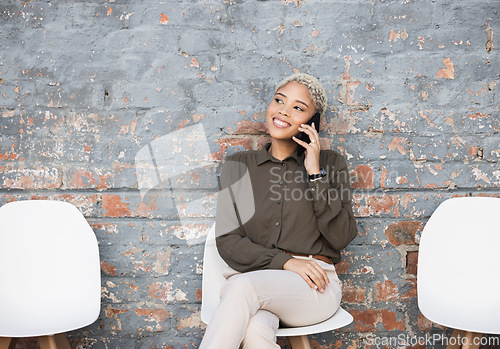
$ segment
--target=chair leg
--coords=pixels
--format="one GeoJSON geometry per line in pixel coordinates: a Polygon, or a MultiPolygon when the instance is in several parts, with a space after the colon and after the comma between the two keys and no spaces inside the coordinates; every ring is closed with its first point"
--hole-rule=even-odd
{"type": "Polygon", "coordinates": [[[310,343],[306,334],[301,336],[291,336],[287,337],[291,347],[291,349],[311,349],[310,343]]]}
{"type": "Polygon", "coordinates": [[[460,349],[462,344],[461,341],[465,336],[466,335],[466,331],[455,329],[454,330],[450,338],[447,346],[446,349],[460,349]],[[459,339],[460,337],[460,341],[459,339]]]}
{"type": "Polygon", "coordinates": [[[459,330],[455,329],[452,334],[452,335],[449,339],[449,343],[445,349],[478,349],[480,345],[480,339],[483,335],[481,333],[477,333],[469,332],[463,330],[459,330]]]}
{"type": "Polygon", "coordinates": [[[14,349],[15,347],[17,342],[17,338],[5,337],[0,337],[0,349],[14,349]]]}
{"type": "Polygon", "coordinates": [[[38,340],[40,345],[40,349],[71,349],[69,342],[67,339],[66,335],[63,333],[62,333],[50,336],[44,336],[38,337],[38,340]]]}
{"type": "Polygon", "coordinates": [[[66,333],[61,333],[54,335],[58,349],[71,349],[70,343],[69,342],[65,334],[66,333]]]}
{"type": "Polygon", "coordinates": [[[465,338],[466,336],[467,341],[462,347],[462,349],[478,349],[480,344],[480,340],[483,334],[479,333],[467,332],[465,338]]]}

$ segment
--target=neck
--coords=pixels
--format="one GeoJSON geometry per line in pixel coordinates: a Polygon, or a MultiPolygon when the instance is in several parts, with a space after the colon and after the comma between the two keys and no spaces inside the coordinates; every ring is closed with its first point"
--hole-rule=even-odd
{"type": "Polygon", "coordinates": [[[288,157],[290,156],[296,151],[297,147],[297,143],[293,140],[289,141],[280,140],[272,138],[271,142],[271,146],[269,150],[270,154],[275,158],[279,160],[283,160],[288,157]]]}

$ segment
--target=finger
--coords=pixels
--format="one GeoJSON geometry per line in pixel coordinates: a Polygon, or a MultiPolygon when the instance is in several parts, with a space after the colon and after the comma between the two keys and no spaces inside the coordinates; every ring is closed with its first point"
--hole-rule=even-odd
{"type": "Polygon", "coordinates": [[[304,133],[309,137],[310,141],[311,142],[306,144],[312,145],[317,144],[319,147],[319,137],[318,135],[313,133],[314,132],[308,132],[301,128],[299,128],[299,132],[300,131],[304,133]]]}
{"type": "Polygon", "coordinates": [[[298,130],[305,133],[312,139],[317,139],[318,135],[316,130],[312,127],[308,125],[302,124],[301,127],[298,128],[298,130]]]}
{"type": "Polygon", "coordinates": [[[314,289],[318,289],[318,287],[316,285],[306,273],[301,273],[299,274],[310,287],[314,289]]]}
{"type": "Polygon", "coordinates": [[[323,278],[321,274],[319,274],[315,269],[308,274],[310,279],[312,280],[319,290],[320,292],[324,292],[325,287],[325,283],[323,278]]]}
{"type": "Polygon", "coordinates": [[[301,124],[301,127],[300,125],[299,129],[302,128],[305,130],[311,131],[314,135],[318,136],[318,131],[316,129],[314,121],[311,125],[305,124],[301,124]]]}
{"type": "Polygon", "coordinates": [[[294,136],[291,138],[296,142],[302,146],[307,149],[310,145],[310,143],[305,142],[301,140],[294,136]]]}
{"type": "Polygon", "coordinates": [[[320,275],[324,282],[327,286],[330,286],[330,281],[328,276],[326,272],[316,261],[312,261],[311,266],[314,267],[316,272],[320,275]]]}
{"type": "Polygon", "coordinates": [[[322,268],[317,264],[316,265],[316,266],[320,275],[321,275],[323,279],[327,286],[330,286],[330,281],[328,276],[325,270],[322,268]]]}

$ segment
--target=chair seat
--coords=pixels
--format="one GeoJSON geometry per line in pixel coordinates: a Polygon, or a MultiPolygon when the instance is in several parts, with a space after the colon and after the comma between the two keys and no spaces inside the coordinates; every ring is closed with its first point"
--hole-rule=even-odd
{"type": "Polygon", "coordinates": [[[324,332],[329,331],[340,328],[346,326],[351,323],[353,319],[352,315],[345,310],[343,308],[339,307],[335,314],[330,318],[320,323],[312,325],[300,327],[288,328],[279,328],[277,332],[277,336],[280,337],[297,336],[306,335],[324,332]]]}

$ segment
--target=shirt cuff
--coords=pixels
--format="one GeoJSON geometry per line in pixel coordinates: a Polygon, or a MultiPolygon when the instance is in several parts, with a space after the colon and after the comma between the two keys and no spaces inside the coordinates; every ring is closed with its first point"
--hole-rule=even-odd
{"type": "Polygon", "coordinates": [[[342,202],[341,197],[342,193],[338,193],[331,185],[326,175],[325,177],[313,182],[309,180],[309,187],[312,193],[311,197],[316,215],[322,214],[327,210],[331,212],[336,216],[340,211],[342,207],[342,202]]]}
{"type": "Polygon", "coordinates": [[[269,269],[279,269],[279,270],[283,269],[283,265],[289,260],[294,257],[290,255],[283,252],[281,252],[272,258],[272,259],[269,265],[269,269]]]}
{"type": "Polygon", "coordinates": [[[324,190],[328,191],[331,187],[329,182],[327,176],[313,180],[308,181],[309,187],[314,194],[317,195],[318,193],[322,193],[324,190]]]}

